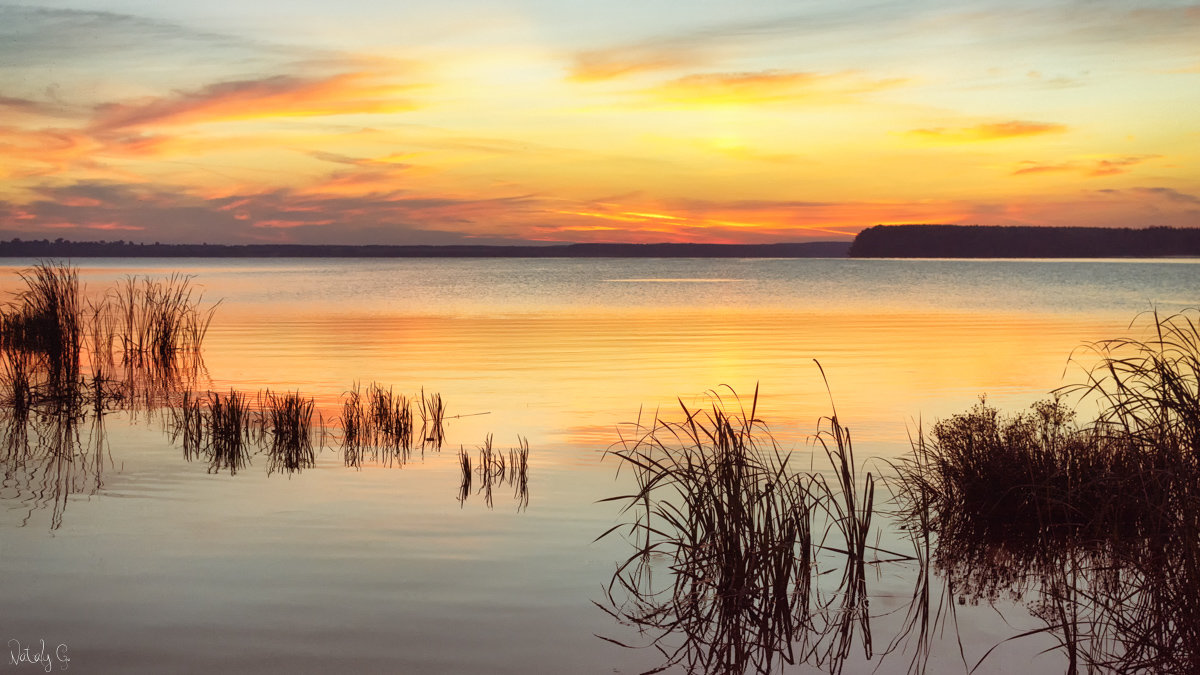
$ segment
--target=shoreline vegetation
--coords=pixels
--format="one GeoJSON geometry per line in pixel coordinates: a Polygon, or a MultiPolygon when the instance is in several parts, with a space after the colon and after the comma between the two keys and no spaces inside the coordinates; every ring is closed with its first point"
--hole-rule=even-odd
{"type": "Polygon", "coordinates": [[[910,225],[879,225],[865,229],[857,235],[847,254],[851,258],[1140,258],[1200,256],[1200,227],[1190,228],[1151,227],[1142,229],[1126,228],[1076,227],[997,226],[914,224],[910,225]]]}
{"type": "Polygon", "coordinates": [[[831,241],[762,244],[624,243],[595,243],[536,245],[331,245],[263,244],[230,245],[220,244],[146,244],[122,241],[77,242],[65,240],[14,240],[0,241],[0,257],[78,258],[83,257],[174,257],[263,258],[292,257],[316,258],[610,258],[772,258],[845,257],[851,243],[831,241]]]}
{"type": "Polygon", "coordinates": [[[1137,228],[998,226],[927,224],[897,225],[878,225],[862,230],[852,242],[838,241],[785,242],[762,244],[651,243],[592,243],[504,245],[427,245],[173,244],[118,241],[23,240],[18,238],[0,242],[0,257],[61,258],[113,257],[130,258],[196,257],[201,258],[844,258],[1123,258],[1200,257],[1200,228],[1149,227],[1137,228]]]}

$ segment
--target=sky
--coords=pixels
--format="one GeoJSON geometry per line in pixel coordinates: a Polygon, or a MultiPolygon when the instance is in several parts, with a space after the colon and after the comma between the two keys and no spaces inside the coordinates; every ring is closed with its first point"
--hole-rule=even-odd
{"type": "Polygon", "coordinates": [[[1200,226],[1200,4],[1090,0],[928,2],[568,1],[205,0],[47,0],[34,4],[0,4],[0,237],[188,243],[493,244],[536,242],[687,242],[744,243],[849,239],[865,226],[893,223],[1078,226],[1200,226]]]}

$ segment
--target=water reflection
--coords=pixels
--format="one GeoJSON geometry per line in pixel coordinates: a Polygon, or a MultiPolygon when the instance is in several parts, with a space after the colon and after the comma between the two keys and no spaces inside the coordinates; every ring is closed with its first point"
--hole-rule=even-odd
{"type": "MultiPolygon", "coordinates": [[[[250,464],[255,454],[265,455],[267,473],[295,474],[315,466],[317,454],[333,437],[312,397],[264,390],[253,396],[232,387],[226,392],[206,390],[209,380],[201,349],[216,305],[203,309],[187,275],[173,274],[162,279],[129,275],[98,297],[85,298],[76,270],[69,266],[40,263],[20,273],[25,288],[0,310],[0,431],[5,463],[4,497],[30,504],[30,512],[50,506],[52,530],[60,527],[69,494],[100,490],[105,414],[116,411],[160,420],[173,442],[181,446],[184,460],[208,463],[208,472],[234,475],[250,464]]],[[[445,441],[446,406],[439,393],[423,391],[411,398],[372,382],[362,395],[357,386],[345,395],[340,421],[343,462],[359,468],[365,459],[390,466],[406,464],[414,450],[439,450],[445,441]]],[[[482,479],[487,505],[492,506],[492,484],[507,481],[521,510],[527,505],[527,441],[521,440],[522,448],[511,452],[508,474],[490,458],[482,479]]]]}
{"type": "Polygon", "coordinates": [[[3,498],[24,504],[28,510],[20,524],[27,525],[36,510],[50,509],[50,530],[61,528],[69,496],[79,494],[95,494],[104,487],[103,476],[106,463],[112,464],[106,439],[103,414],[88,414],[85,410],[35,409],[31,412],[24,412],[7,405],[0,413],[0,448],[3,452],[4,479],[0,494],[3,498]]]}
{"type": "Polygon", "coordinates": [[[1049,536],[1011,539],[994,535],[984,539],[958,538],[937,544],[937,569],[962,601],[975,603],[1007,598],[1026,603],[1032,614],[1045,625],[1016,637],[1042,633],[1053,636],[1067,659],[1067,672],[1139,672],[1194,673],[1200,666],[1200,578],[1197,574],[1197,520],[1194,513],[1184,515],[1176,530],[1105,541],[1049,536]]]}

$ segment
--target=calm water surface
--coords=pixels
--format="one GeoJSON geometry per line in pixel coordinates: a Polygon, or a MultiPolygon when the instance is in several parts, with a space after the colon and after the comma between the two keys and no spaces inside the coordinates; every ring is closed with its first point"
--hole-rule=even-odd
{"type": "MultiPolygon", "coordinates": [[[[1153,305],[1165,313],[1200,304],[1200,264],[1188,261],[637,260],[80,260],[81,279],[94,294],[124,275],[188,272],[218,308],[204,347],[212,390],[297,390],[316,397],[327,420],[335,422],[343,394],[356,383],[381,382],[405,393],[439,391],[449,408],[447,447],[399,467],[344,468],[336,450],[322,451],[316,468],[296,475],[267,475],[263,458],[235,476],[208,474],[203,463],[186,463],[156,415],[110,414],[100,462],[76,469],[65,495],[6,476],[0,490],[0,638],[34,646],[65,644],[75,672],[200,672],[639,672],[657,664],[654,651],[623,649],[594,636],[637,639],[592,604],[628,550],[618,539],[592,540],[619,520],[616,506],[596,503],[627,487],[603,452],[618,439],[617,425],[702,401],[705,391],[727,384],[748,397],[759,386],[761,413],[782,445],[823,471],[808,441],[831,402],[813,359],[823,364],[840,418],[852,428],[857,456],[871,467],[905,452],[916,425],[965,410],[983,395],[1003,409],[1023,408],[1079,374],[1067,359],[1084,342],[1130,334],[1129,322],[1153,305]],[[490,509],[478,494],[459,504],[457,448],[475,449],[490,432],[503,449],[529,438],[530,505],[522,512],[504,488],[490,509]]],[[[961,637],[970,665],[994,645],[1038,623],[1018,606],[967,606],[957,613],[961,637]]],[[[887,643],[911,591],[910,569],[895,564],[877,569],[870,580],[877,642],[887,643]]],[[[1044,637],[1007,642],[986,659],[979,672],[1063,672],[1063,662],[1044,637]]],[[[949,635],[935,650],[930,671],[962,672],[957,639],[949,635]]],[[[7,259],[0,270],[0,291],[19,288],[16,272],[33,261],[7,259]]],[[[34,672],[0,652],[0,672],[34,672]]],[[[860,657],[845,672],[870,672],[879,664],[860,657]]]]}

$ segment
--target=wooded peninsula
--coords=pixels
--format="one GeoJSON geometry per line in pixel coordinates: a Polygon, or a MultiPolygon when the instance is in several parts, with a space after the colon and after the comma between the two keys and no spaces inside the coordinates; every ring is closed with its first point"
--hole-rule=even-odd
{"type": "Polygon", "coordinates": [[[947,258],[1082,258],[1200,256],[1200,228],[1179,228],[1155,227],[1140,229],[1125,228],[927,225],[879,225],[860,231],[849,251],[850,257],[947,258]]]}

